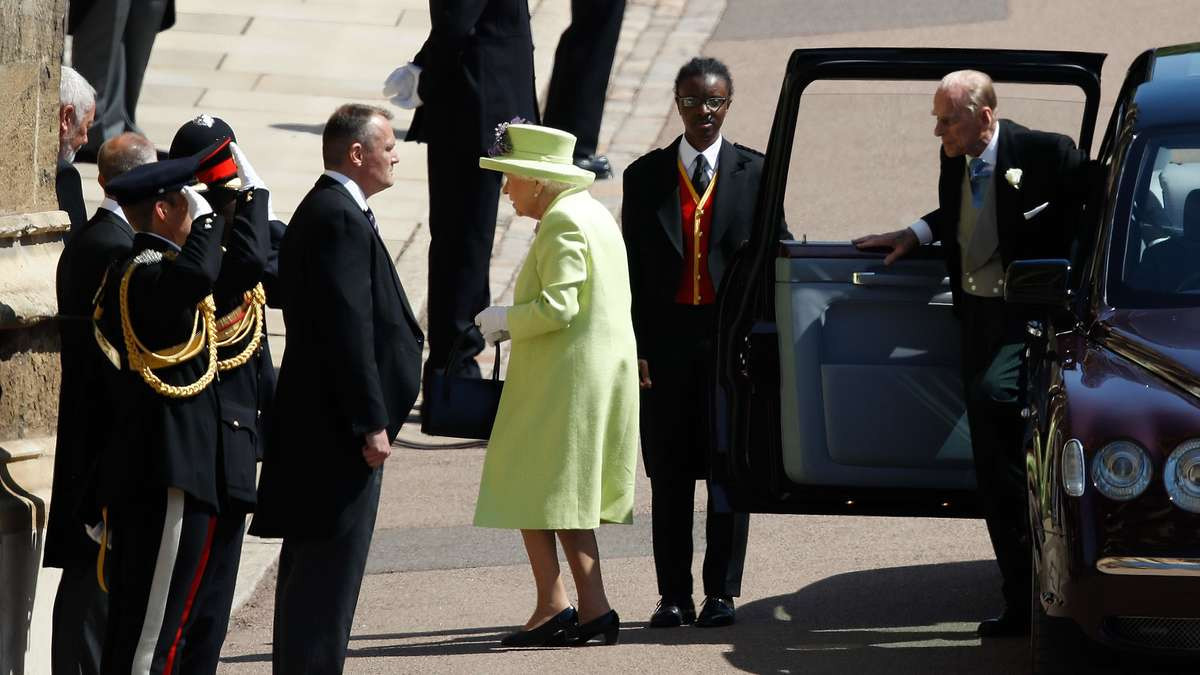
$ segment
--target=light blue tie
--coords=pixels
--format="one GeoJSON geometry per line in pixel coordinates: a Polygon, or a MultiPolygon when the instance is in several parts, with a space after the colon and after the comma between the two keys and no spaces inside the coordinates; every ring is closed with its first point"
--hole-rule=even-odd
{"type": "Polygon", "coordinates": [[[972,204],[975,209],[981,208],[983,202],[986,185],[989,178],[993,172],[993,167],[987,162],[979,158],[972,158],[969,164],[969,173],[972,196],[972,204]]]}

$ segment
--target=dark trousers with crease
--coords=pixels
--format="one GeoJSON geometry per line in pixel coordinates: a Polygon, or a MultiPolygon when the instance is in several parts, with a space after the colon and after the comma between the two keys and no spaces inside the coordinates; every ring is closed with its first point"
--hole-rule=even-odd
{"type": "MultiPolygon", "coordinates": [[[[439,139],[428,144],[428,187],[430,202],[430,235],[428,275],[428,337],[430,352],[426,367],[443,368],[454,340],[463,330],[471,330],[464,351],[466,357],[474,357],[483,350],[483,338],[474,327],[474,316],[491,304],[489,281],[490,258],[494,239],[502,173],[479,168],[480,150],[469,142],[470,134],[462,133],[460,138],[439,139]]],[[[473,359],[469,358],[465,367],[457,371],[478,376],[479,370],[473,359]]]]}
{"type": "Polygon", "coordinates": [[[561,36],[556,51],[543,121],[545,125],[570,132],[577,137],[574,153],[576,159],[596,154],[606,94],[625,9],[625,0],[571,0],[571,23],[561,36]]]}
{"type": "Polygon", "coordinates": [[[1002,593],[1007,606],[1018,613],[1029,607],[1031,588],[1031,543],[1029,531],[1026,476],[1023,443],[1025,422],[1020,415],[1022,389],[1025,383],[1025,319],[1000,298],[981,298],[964,293],[958,307],[962,331],[962,377],[966,390],[967,413],[970,427],[978,494],[997,561],[1003,578],[1002,593]]]}
{"type": "Polygon", "coordinates": [[[278,675],[339,673],[343,670],[354,616],[376,519],[383,469],[374,470],[356,500],[348,506],[344,521],[350,524],[330,537],[285,537],[280,556],[276,593],[272,658],[273,672],[278,675]]]}
{"type": "Polygon", "coordinates": [[[99,673],[107,622],[108,597],[98,584],[96,559],[94,554],[91,559],[79,561],[63,568],[54,603],[52,617],[51,670],[54,675],[90,675],[99,673]]]}
{"type": "MultiPolygon", "coordinates": [[[[692,535],[696,480],[689,477],[651,477],[652,501],[652,531],[654,558],[659,592],[664,598],[685,601],[692,597],[693,589],[692,566],[694,545],[692,535]]],[[[709,495],[705,526],[706,546],[703,567],[703,589],[706,596],[739,596],[748,535],[749,514],[721,511],[719,486],[709,481],[709,495]]]]}

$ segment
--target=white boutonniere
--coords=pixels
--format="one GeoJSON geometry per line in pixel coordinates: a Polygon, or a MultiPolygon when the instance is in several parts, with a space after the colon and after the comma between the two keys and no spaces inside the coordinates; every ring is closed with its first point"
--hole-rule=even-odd
{"type": "Polygon", "coordinates": [[[1018,168],[1013,168],[1006,171],[1005,176],[1006,181],[1015,189],[1019,190],[1022,174],[1022,170],[1018,168]]]}

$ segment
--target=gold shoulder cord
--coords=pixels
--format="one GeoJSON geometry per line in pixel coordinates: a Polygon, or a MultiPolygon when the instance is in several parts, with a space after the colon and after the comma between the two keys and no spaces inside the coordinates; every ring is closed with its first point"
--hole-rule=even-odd
{"type": "Polygon", "coordinates": [[[220,373],[244,365],[259,348],[264,331],[264,307],[266,300],[265,290],[260,282],[252,289],[245,292],[243,304],[231,313],[217,322],[218,328],[215,341],[217,347],[226,347],[236,344],[252,332],[252,336],[245,349],[237,355],[217,362],[217,368],[220,373]],[[224,326],[227,318],[241,314],[232,325],[224,326]]]}
{"type": "Polygon", "coordinates": [[[198,394],[212,382],[217,370],[217,356],[215,303],[211,294],[198,303],[191,337],[184,344],[170,348],[165,353],[156,353],[150,350],[136,337],[129,318],[128,301],[128,286],[133,273],[139,265],[158,262],[162,256],[157,252],[147,251],[134,258],[122,277],[119,293],[122,329],[130,368],[138,372],[146,383],[158,394],[172,398],[186,398],[198,394]],[[208,365],[206,370],[196,382],[188,385],[171,385],[164,382],[151,370],[180,364],[199,355],[207,344],[208,365]]]}

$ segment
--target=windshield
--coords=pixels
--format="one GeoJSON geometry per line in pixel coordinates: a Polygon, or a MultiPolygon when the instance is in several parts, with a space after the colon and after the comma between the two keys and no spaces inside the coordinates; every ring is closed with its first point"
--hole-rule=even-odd
{"type": "Polygon", "coordinates": [[[1193,133],[1149,138],[1145,144],[1132,205],[1124,228],[1119,226],[1114,230],[1109,293],[1109,301],[1116,307],[1155,307],[1200,306],[1200,135],[1193,133]]]}

